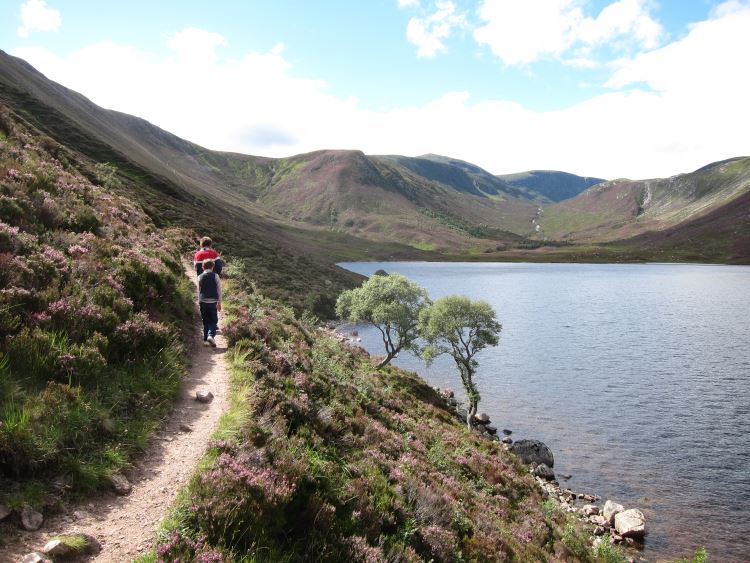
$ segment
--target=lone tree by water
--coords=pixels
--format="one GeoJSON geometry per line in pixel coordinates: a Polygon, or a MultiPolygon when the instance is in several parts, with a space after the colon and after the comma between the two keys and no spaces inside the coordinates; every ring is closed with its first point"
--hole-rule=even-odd
{"type": "Polygon", "coordinates": [[[426,290],[402,275],[396,273],[388,275],[374,275],[364,283],[361,287],[345,291],[339,296],[336,306],[337,315],[341,318],[353,322],[367,322],[376,327],[381,333],[387,357],[376,367],[379,369],[385,366],[402,350],[417,351],[416,341],[418,337],[417,328],[419,314],[429,302],[426,290]]]}
{"type": "Polygon", "coordinates": [[[441,298],[430,306],[423,309],[420,315],[418,328],[421,336],[428,343],[422,351],[422,355],[428,365],[439,355],[448,354],[454,359],[469,401],[467,417],[467,424],[471,429],[471,422],[476,414],[481,397],[474,381],[474,376],[479,365],[475,357],[484,347],[497,345],[502,327],[496,319],[496,314],[490,304],[484,301],[471,301],[468,297],[455,295],[441,298]]]}

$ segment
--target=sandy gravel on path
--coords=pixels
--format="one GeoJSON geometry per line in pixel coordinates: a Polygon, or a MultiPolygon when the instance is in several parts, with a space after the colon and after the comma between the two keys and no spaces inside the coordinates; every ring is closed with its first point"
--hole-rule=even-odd
{"type": "MultiPolygon", "coordinates": [[[[42,548],[51,536],[66,534],[87,533],[97,538],[103,547],[99,555],[87,560],[105,562],[120,562],[131,561],[151,548],[157,526],[175,498],[177,492],[188,480],[202,455],[222,413],[227,409],[229,400],[228,375],[223,356],[226,346],[224,338],[218,334],[216,348],[204,347],[202,343],[202,326],[198,320],[192,345],[192,364],[172,413],[159,432],[155,435],[146,451],[126,474],[133,486],[132,492],[127,496],[118,496],[109,492],[80,505],[68,507],[65,513],[48,518],[38,532],[17,531],[17,536],[5,539],[7,545],[0,549],[0,562],[18,562],[28,553],[42,548]],[[212,391],[214,398],[210,404],[202,404],[195,401],[195,393],[200,390],[212,391]],[[188,425],[193,431],[180,430],[181,425],[188,425]]],[[[190,267],[185,274],[195,281],[195,273],[190,267]]]]}

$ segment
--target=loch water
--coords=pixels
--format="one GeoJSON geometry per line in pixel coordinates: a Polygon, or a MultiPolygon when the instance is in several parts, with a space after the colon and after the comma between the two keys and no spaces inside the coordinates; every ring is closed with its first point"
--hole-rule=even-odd
{"type": "MultiPolygon", "coordinates": [[[[431,299],[456,293],[491,302],[503,326],[499,347],[482,351],[477,380],[482,398],[479,409],[488,413],[496,427],[512,429],[514,439],[535,438],[546,442],[555,454],[555,473],[573,475],[562,487],[596,494],[644,510],[648,531],[642,555],[650,561],[691,555],[697,547],[706,546],[712,561],[733,562],[750,561],[750,267],[682,264],[582,264],[369,262],[340,264],[345,268],[368,276],[379,269],[402,274],[428,289],[431,299]]],[[[445,357],[428,368],[411,354],[403,354],[393,363],[421,374],[431,385],[462,389],[453,364],[445,357]]],[[[383,353],[379,333],[373,328],[357,327],[364,347],[374,354],[383,353]]]]}

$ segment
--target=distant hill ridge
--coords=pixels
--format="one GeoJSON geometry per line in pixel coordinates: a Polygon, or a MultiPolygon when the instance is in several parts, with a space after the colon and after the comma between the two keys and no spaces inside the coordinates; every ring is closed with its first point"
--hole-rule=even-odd
{"type": "Polygon", "coordinates": [[[534,170],[513,174],[499,175],[498,178],[512,186],[526,188],[554,202],[559,202],[576,196],[590,187],[605,181],[601,178],[579,176],[565,172],[544,170],[534,170]]]}
{"type": "Polygon", "coordinates": [[[50,137],[96,162],[111,162],[124,178],[124,189],[142,204],[157,223],[191,225],[197,228],[218,229],[217,236],[227,247],[255,261],[258,276],[299,300],[301,294],[314,301],[352,283],[356,277],[333,266],[333,260],[463,257],[480,256],[486,259],[583,260],[594,259],[682,259],[687,254],[706,261],[750,261],[750,251],[736,241],[743,236],[744,224],[723,228],[721,208],[748,191],[746,158],[738,158],[712,164],[693,173],[660,180],[602,180],[562,172],[538,170],[497,176],[469,162],[433,154],[411,157],[395,155],[368,155],[356,150],[322,150],[281,159],[207,150],[136,117],[98,107],[85,97],[45,78],[27,63],[0,51],[0,101],[50,137]],[[714,219],[699,230],[703,233],[715,223],[720,233],[709,247],[673,235],[669,239],[681,242],[674,249],[666,243],[650,247],[659,255],[641,255],[635,238],[647,233],[672,232],[708,215],[714,219]],[[304,283],[294,276],[301,270],[310,278],[304,283]],[[311,279],[316,279],[314,292],[307,291],[311,279]],[[608,244],[621,239],[622,245],[608,244]]]}

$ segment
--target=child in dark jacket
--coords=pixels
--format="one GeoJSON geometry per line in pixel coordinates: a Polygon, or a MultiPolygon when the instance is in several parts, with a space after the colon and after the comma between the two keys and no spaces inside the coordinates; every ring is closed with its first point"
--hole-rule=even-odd
{"type": "Polygon", "coordinates": [[[218,314],[221,310],[221,291],[220,278],[214,271],[214,260],[207,259],[202,262],[202,272],[198,279],[199,303],[204,332],[204,345],[209,346],[216,347],[215,336],[216,336],[218,321],[218,314]]]}

